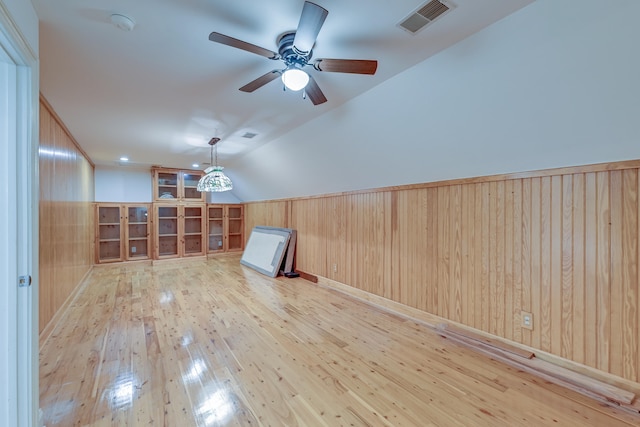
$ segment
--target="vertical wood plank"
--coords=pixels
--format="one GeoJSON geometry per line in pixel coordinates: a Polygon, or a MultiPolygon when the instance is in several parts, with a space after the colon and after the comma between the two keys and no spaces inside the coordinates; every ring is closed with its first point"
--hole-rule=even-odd
{"type": "Polygon", "coordinates": [[[483,297],[484,268],[485,264],[484,254],[483,217],[484,204],[483,189],[483,184],[473,184],[475,196],[474,223],[475,237],[474,244],[474,259],[475,261],[473,274],[474,278],[473,286],[474,290],[474,320],[472,326],[478,329],[484,329],[483,320],[485,317],[483,311],[483,297]]]}
{"type": "Polygon", "coordinates": [[[498,252],[497,235],[498,207],[497,182],[489,182],[489,210],[488,214],[489,242],[489,250],[488,265],[489,275],[488,279],[489,297],[489,301],[487,309],[487,316],[489,319],[489,333],[497,334],[498,328],[497,323],[498,289],[498,273],[499,263],[497,262],[498,252]]]}
{"type": "Polygon", "coordinates": [[[598,260],[598,250],[597,252],[598,238],[597,177],[596,173],[586,173],[585,178],[585,286],[585,339],[584,343],[585,359],[585,364],[596,369],[598,365],[598,260]]]}
{"type": "Polygon", "coordinates": [[[492,307],[492,316],[495,320],[495,334],[501,336],[505,336],[505,285],[504,281],[505,245],[505,230],[504,226],[505,220],[505,184],[503,180],[496,183],[496,210],[494,214],[496,218],[495,225],[495,248],[496,248],[494,261],[495,265],[495,280],[493,286],[495,290],[495,303],[492,307]]]}
{"type": "Polygon", "coordinates": [[[531,178],[531,231],[530,235],[531,261],[530,260],[531,270],[530,284],[531,290],[531,312],[536,314],[534,318],[534,328],[532,332],[531,343],[532,347],[543,349],[541,345],[542,341],[541,334],[543,322],[543,315],[541,309],[542,304],[541,299],[542,279],[542,231],[543,227],[542,222],[541,191],[541,178],[531,178]]]}
{"type": "Polygon", "coordinates": [[[450,267],[450,281],[451,292],[448,305],[450,307],[448,319],[458,322],[462,322],[462,295],[463,291],[461,287],[462,274],[461,235],[462,222],[461,189],[461,185],[455,185],[450,187],[451,207],[451,215],[450,248],[451,252],[450,267]]]}
{"type": "Polygon", "coordinates": [[[475,211],[474,188],[472,184],[462,185],[462,220],[461,239],[462,263],[461,288],[463,301],[462,306],[462,323],[469,325],[474,325],[474,300],[473,271],[474,221],[475,211]]]}
{"type": "Polygon", "coordinates": [[[551,177],[542,177],[540,194],[541,202],[540,208],[541,214],[541,256],[540,295],[540,321],[538,325],[540,329],[540,349],[547,351],[552,352],[551,344],[552,312],[552,267],[551,263],[552,245],[552,219],[551,215],[552,197],[552,192],[551,177]]]}
{"type": "Polygon", "coordinates": [[[638,316],[639,281],[638,270],[638,170],[622,170],[623,198],[623,208],[622,227],[623,231],[622,266],[622,291],[623,303],[621,331],[623,343],[622,377],[638,381],[638,375],[637,362],[639,357],[638,316]]]}
{"type": "MultiPolygon", "coordinates": [[[[522,280],[521,305],[521,309],[533,313],[532,300],[532,264],[534,253],[532,246],[532,216],[533,212],[532,201],[532,178],[522,179],[522,206],[521,210],[522,214],[521,226],[522,230],[521,237],[522,242],[521,245],[521,276],[522,280]]],[[[531,346],[533,345],[532,338],[532,332],[528,329],[522,329],[522,343],[531,346]]]]}
{"type": "Polygon", "coordinates": [[[561,177],[562,181],[561,231],[560,279],[561,281],[559,285],[561,297],[560,314],[560,353],[562,357],[569,358],[573,357],[573,339],[574,335],[573,320],[574,285],[573,278],[573,238],[574,226],[573,179],[572,175],[567,174],[561,177]]]}
{"type": "Polygon", "coordinates": [[[610,310],[611,306],[610,287],[611,283],[610,270],[611,233],[610,226],[611,222],[610,211],[609,172],[596,172],[596,210],[597,220],[596,228],[597,232],[596,253],[597,277],[597,296],[596,305],[597,318],[596,322],[597,328],[597,368],[604,371],[608,371],[610,366],[610,337],[611,329],[610,310]]]}
{"type": "Polygon", "coordinates": [[[428,312],[435,314],[438,312],[438,293],[439,273],[438,269],[439,261],[438,228],[438,218],[439,214],[438,203],[438,193],[437,188],[429,188],[427,191],[428,215],[427,222],[428,229],[427,252],[427,262],[430,267],[429,272],[429,297],[428,312]]]}
{"type": "Polygon", "coordinates": [[[548,299],[550,320],[549,321],[549,338],[551,351],[559,354],[562,350],[562,306],[563,302],[562,293],[562,212],[563,205],[562,196],[562,176],[556,175],[551,178],[550,230],[549,240],[551,245],[550,258],[550,265],[549,295],[548,299]]]}
{"type": "Polygon", "coordinates": [[[621,329],[623,325],[623,316],[625,308],[625,298],[623,294],[624,287],[623,246],[623,184],[621,171],[611,171],[609,175],[610,207],[610,276],[610,301],[611,305],[610,318],[610,332],[609,341],[610,345],[609,360],[611,370],[615,375],[622,376],[624,371],[623,352],[623,334],[621,329]]]}
{"type": "Polygon", "coordinates": [[[480,294],[481,296],[479,300],[481,312],[481,320],[480,329],[488,332],[490,329],[490,291],[491,284],[490,281],[490,264],[491,260],[490,243],[490,187],[489,183],[481,183],[482,194],[481,227],[481,264],[482,268],[481,275],[481,285],[480,294]]]}
{"type": "Polygon", "coordinates": [[[514,323],[516,320],[514,309],[514,296],[515,286],[513,276],[514,234],[514,221],[513,217],[514,213],[514,184],[515,180],[510,180],[505,182],[504,237],[504,251],[503,255],[504,261],[504,277],[503,281],[504,295],[504,337],[513,340],[514,336],[514,323]]]}
{"type": "Polygon", "coordinates": [[[573,346],[572,351],[572,358],[579,363],[586,364],[585,337],[585,308],[586,304],[585,279],[585,185],[585,174],[575,174],[573,177],[573,219],[572,250],[573,295],[572,310],[573,315],[572,324],[573,326],[572,337],[573,346]]]}
{"type": "Polygon", "coordinates": [[[523,245],[522,232],[523,215],[522,208],[522,187],[523,179],[514,180],[513,191],[513,244],[512,248],[513,294],[513,340],[523,344],[523,339],[521,323],[522,319],[520,314],[523,307],[523,294],[522,261],[523,253],[522,249],[523,245]]]}
{"type": "Polygon", "coordinates": [[[438,274],[438,315],[445,318],[449,318],[450,272],[450,233],[451,207],[450,188],[447,186],[438,188],[438,253],[439,257],[438,274]]]}

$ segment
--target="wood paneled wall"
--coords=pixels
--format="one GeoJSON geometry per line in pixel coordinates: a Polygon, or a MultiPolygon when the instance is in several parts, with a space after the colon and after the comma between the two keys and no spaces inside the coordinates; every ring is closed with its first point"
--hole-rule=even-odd
{"type": "Polygon", "coordinates": [[[297,269],[325,277],[442,317],[636,382],[640,381],[640,295],[638,269],[640,258],[638,243],[640,236],[640,160],[516,175],[481,178],[273,202],[247,203],[245,216],[248,233],[255,224],[291,227],[298,231],[297,269]],[[521,326],[522,310],[533,313],[533,330],[521,326]]]}
{"type": "Polygon", "coordinates": [[[93,217],[92,204],[94,197],[94,174],[93,165],[58,118],[45,99],[41,97],[40,104],[40,132],[39,165],[40,201],[39,216],[40,225],[39,262],[39,325],[41,333],[79,284],[93,264],[93,217]]]}

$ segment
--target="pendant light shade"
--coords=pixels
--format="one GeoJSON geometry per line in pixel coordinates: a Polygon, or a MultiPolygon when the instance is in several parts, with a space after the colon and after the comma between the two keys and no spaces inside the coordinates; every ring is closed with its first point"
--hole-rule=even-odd
{"type": "Polygon", "coordinates": [[[223,167],[217,165],[217,147],[215,147],[215,164],[213,160],[214,145],[221,140],[220,138],[214,137],[208,142],[211,147],[210,162],[211,166],[205,170],[205,174],[199,181],[197,185],[197,190],[201,192],[222,192],[231,190],[233,187],[232,181],[223,173],[223,167]]]}

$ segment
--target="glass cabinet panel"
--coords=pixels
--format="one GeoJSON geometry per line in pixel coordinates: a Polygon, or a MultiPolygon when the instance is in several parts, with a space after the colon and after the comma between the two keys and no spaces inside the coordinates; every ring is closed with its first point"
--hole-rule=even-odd
{"type": "Polygon", "coordinates": [[[208,252],[224,251],[223,242],[224,219],[223,217],[223,207],[208,207],[208,215],[209,219],[208,226],[208,252]]]}
{"type": "Polygon", "coordinates": [[[154,200],[160,202],[204,202],[204,193],[197,190],[197,185],[204,172],[199,171],[153,168],[154,200]]]}
{"type": "Polygon", "coordinates": [[[98,257],[99,261],[114,261],[121,260],[121,219],[119,206],[98,206],[98,257]]]}
{"type": "Polygon", "coordinates": [[[127,259],[142,258],[149,258],[148,242],[149,238],[148,209],[146,206],[131,206],[127,208],[128,230],[128,250],[127,259]]]}
{"type": "Polygon", "coordinates": [[[158,194],[155,195],[159,199],[176,199],[179,197],[178,190],[178,183],[179,175],[176,171],[175,173],[169,172],[159,172],[157,178],[157,188],[158,194]]]}
{"type": "Polygon", "coordinates": [[[203,243],[202,239],[203,233],[203,221],[204,207],[202,206],[193,207],[189,206],[184,206],[184,255],[203,254],[203,243]]]}
{"type": "Polygon", "coordinates": [[[184,193],[183,195],[184,199],[189,200],[202,200],[202,193],[197,190],[197,185],[200,179],[201,174],[183,173],[183,189],[184,193]]]}
{"type": "Polygon", "coordinates": [[[242,250],[244,241],[243,236],[243,206],[228,206],[227,225],[228,233],[227,246],[227,250],[232,251],[242,250]]]}
{"type": "Polygon", "coordinates": [[[158,250],[158,256],[178,256],[178,206],[163,206],[157,208],[157,228],[158,240],[157,244],[158,250]]]}

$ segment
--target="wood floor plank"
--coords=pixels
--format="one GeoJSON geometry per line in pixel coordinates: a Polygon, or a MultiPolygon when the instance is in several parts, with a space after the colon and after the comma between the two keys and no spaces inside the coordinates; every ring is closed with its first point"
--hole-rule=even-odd
{"type": "Polygon", "coordinates": [[[269,278],[239,264],[239,256],[145,265],[111,265],[96,267],[72,306],[41,347],[40,402],[46,426],[466,426],[636,426],[639,419],[516,370],[444,338],[420,322],[352,298],[334,290],[301,279],[269,278]]]}

